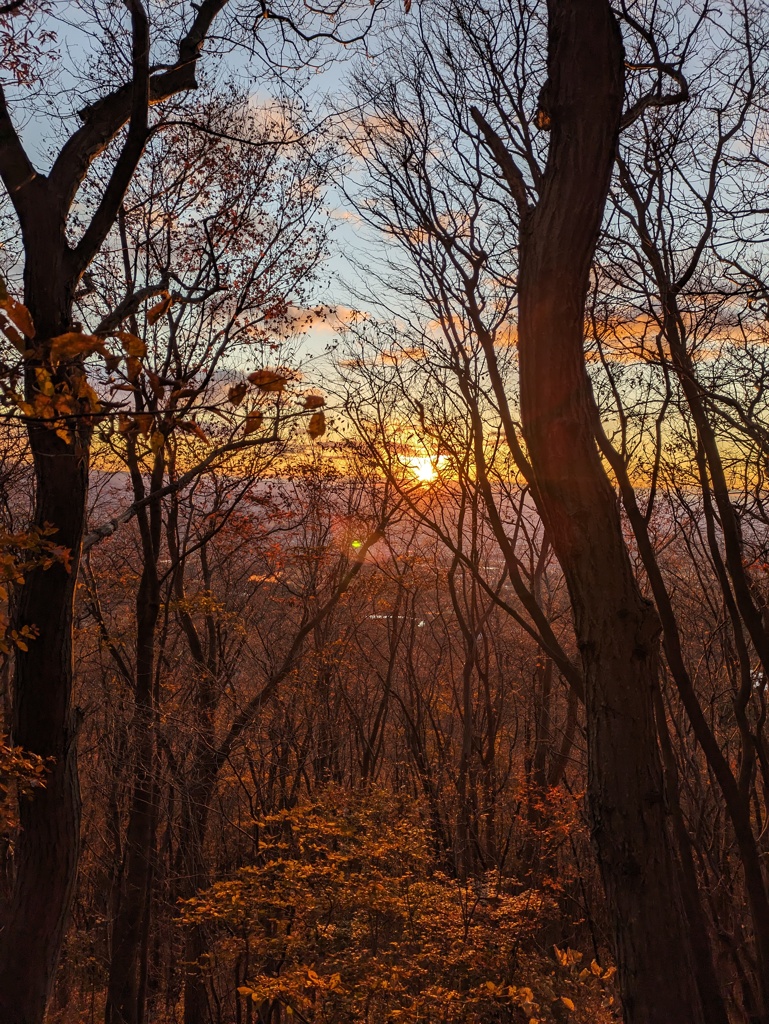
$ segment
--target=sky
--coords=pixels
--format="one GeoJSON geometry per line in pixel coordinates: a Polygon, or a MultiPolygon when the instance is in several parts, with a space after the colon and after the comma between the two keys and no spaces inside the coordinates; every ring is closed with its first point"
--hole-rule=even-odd
{"type": "MultiPolygon", "coordinates": [[[[78,79],[79,69],[96,63],[93,26],[80,4],[64,0],[49,0],[49,13],[37,25],[53,35],[46,45],[52,56],[58,55],[45,88],[10,107],[32,161],[41,172],[50,168],[52,147],[58,150],[62,138],[77,125],[76,112],[82,104],[82,86],[78,79]]],[[[360,265],[370,258],[377,244],[372,231],[365,228],[344,197],[341,188],[331,187],[327,193],[326,212],[333,226],[330,255],[324,266],[317,295],[318,305],[325,307],[324,314],[308,334],[304,348],[313,360],[317,360],[335,336],[335,330],[344,320],[349,309],[365,307],[365,295],[361,296],[360,265]]],[[[299,82],[299,90],[309,109],[323,117],[331,107],[345,103],[346,80],[356,59],[364,52],[360,46],[345,48],[329,42],[300,78],[287,76],[288,83],[299,82]]],[[[257,68],[247,66],[247,57],[241,49],[234,49],[222,58],[217,58],[216,75],[218,79],[231,79],[247,89],[256,103],[264,103],[276,89],[269,72],[260,74],[257,68]]],[[[214,59],[206,60],[202,64],[203,76],[211,74],[214,59]]],[[[109,27],[119,35],[127,26],[113,25],[109,27]]],[[[158,11],[170,4],[159,2],[149,8],[158,11]]],[[[388,15],[384,11],[379,23],[383,25],[388,15]]],[[[366,3],[363,8],[367,16],[369,7],[366,3]]],[[[153,50],[153,60],[159,59],[153,50]]]]}

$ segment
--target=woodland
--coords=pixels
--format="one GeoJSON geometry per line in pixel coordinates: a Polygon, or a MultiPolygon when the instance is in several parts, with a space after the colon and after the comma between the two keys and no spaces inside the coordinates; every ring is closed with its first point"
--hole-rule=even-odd
{"type": "Polygon", "coordinates": [[[0,1024],[769,1024],[769,7],[757,0],[68,0],[0,2],[0,1024]]]}

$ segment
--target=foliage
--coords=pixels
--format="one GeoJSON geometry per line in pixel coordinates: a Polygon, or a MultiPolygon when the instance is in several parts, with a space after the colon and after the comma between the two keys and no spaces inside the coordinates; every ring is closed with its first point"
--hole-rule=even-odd
{"type": "Polygon", "coordinates": [[[28,795],[35,789],[45,786],[46,761],[37,755],[24,751],[19,747],[10,746],[0,736],[0,839],[6,839],[17,826],[18,822],[12,798],[15,789],[17,795],[28,795]]]}
{"type": "Polygon", "coordinates": [[[288,1017],[316,1024],[378,1022],[533,1022],[610,1020],[612,969],[577,969],[582,953],[557,949],[555,960],[544,955],[536,937],[555,916],[555,903],[539,891],[525,890],[493,874],[463,883],[436,869],[429,835],[414,801],[379,790],[355,793],[329,786],[311,802],[264,817],[258,824],[260,843],[255,863],[184,904],[184,923],[217,926],[216,957],[235,963],[244,955],[251,960],[248,982],[238,988],[240,995],[256,1004],[266,1021],[279,1005],[288,1017]]]}
{"type": "Polygon", "coordinates": [[[9,589],[12,585],[21,585],[27,572],[36,569],[46,570],[56,563],[61,563],[66,567],[69,561],[69,552],[51,539],[56,534],[52,527],[39,528],[32,527],[27,531],[12,533],[0,528],[0,655],[7,655],[14,647],[23,651],[28,650],[28,643],[37,634],[34,625],[25,625],[17,629],[13,627],[8,609],[9,589]]]}

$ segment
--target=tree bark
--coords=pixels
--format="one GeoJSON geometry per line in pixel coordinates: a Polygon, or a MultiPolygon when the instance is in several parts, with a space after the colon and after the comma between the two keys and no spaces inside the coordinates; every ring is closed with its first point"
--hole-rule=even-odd
{"type": "MultiPolygon", "coordinates": [[[[0,929],[0,1019],[5,1024],[40,1024],[52,986],[76,879],[79,851],[80,808],[76,751],[77,713],[72,707],[73,664],[72,635],[75,590],[87,504],[90,436],[88,427],[76,428],[66,441],[44,423],[30,422],[28,429],[36,479],[35,525],[56,527],[50,539],[69,552],[69,560],[30,572],[20,590],[16,627],[31,626],[38,632],[25,651],[17,651],[13,695],[12,741],[28,751],[50,759],[45,788],[20,797],[19,816],[21,828],[14,859],[14,889],[0,929]]],[[[41,193],[38,213],[27,239],[41,257],[28,260],[25,275],[25,301],[36,326],[38,343],[68,329],[70,303],[60,248],[45,244],[49,232],[63,237],[63,223],[41,193]]],[[[34,360],[30,360],[26,373],[27,401],[33,401],[36,384],[34,360]]],[[[75,363],[62,372],[71,381],[83,370],[75,363]]]]}
{"type": "MultiPolygon", "coordinates": [[[[157,566],[160,548],[162,517],[161,500],[156,496],[164,477],[165,461],[162,450],[156,455],[150,487],[153,500],[138,515],[143,562],[143,569],[136,599],[137,638],[136,643],[135,702],[132,726],[133,762],[133,785],[126,840],[126,865],[125,880],[113,929],[105,1019],[106,1024],[143,1024],[145,1015],[146,973],[146,945],[148,941],[157,821],[156,710],[154,692],[156,630],[160,608],[160,590],[157,566]]],[[[145,498],[145,489],[132,440],[128,460],[136,502],[145,498]]]]}
{"type": "Polygon", "coordinates": [[[606,0],[550,0],[548,82],[543,92],[543,112],[553,132],[538,204],[532,211],[522,206],[519,290],[519,344],[522,422],[538,505],[567,581],[584,668],[588,739],[588,811],[612,924],[614,948],[627,1024],[668,1024],[675,1019],[700,1024],[705,1018],[694,978],[694,959],[682,901],[679,871],[669,834],[653,707],[658,668],[659,626],[655,611],[638,590],[624,541],[616,497],[599,458],[594,433],[596,411],[584,359],[584,309],[590,270],[609,186],[624,96],[623,50],[618,26],[606,0]]]}

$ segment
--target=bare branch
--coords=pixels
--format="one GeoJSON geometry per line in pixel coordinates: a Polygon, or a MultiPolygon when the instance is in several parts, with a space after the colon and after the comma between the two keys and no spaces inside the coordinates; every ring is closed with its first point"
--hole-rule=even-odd
{"type": "Polygon", "coordinates": [[[218,460],[225,455],[270,443],[274,443],[279,439],[275,434],[262,437],[245,439],[227,444],[214,450],[199,463],[183,474],[176,480],[157,490],[152,491],[141,499],[134,502],[119,515],[100,525],[84,537],[82,547],[83,552],[87,552],[96,544],[114,534],[118,528],[131,520],[141,509],[162,498],[183,489],[218,460]]]}
{"type": "Polygon", "coordinates": [[[475,106],[470,106],[470,114],[483,135],[486,143],[495,159],[506,181],[517,206],[521,223],[525,221],[531,212],[525,181],[521,172],[503,141],[475,106]]]}

